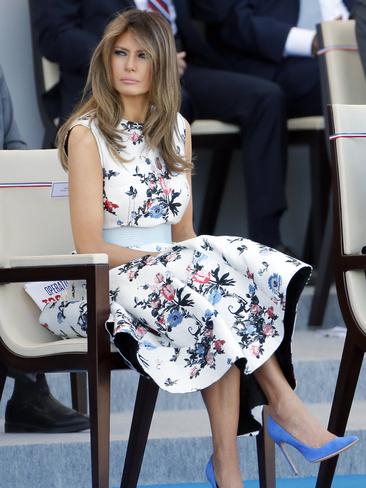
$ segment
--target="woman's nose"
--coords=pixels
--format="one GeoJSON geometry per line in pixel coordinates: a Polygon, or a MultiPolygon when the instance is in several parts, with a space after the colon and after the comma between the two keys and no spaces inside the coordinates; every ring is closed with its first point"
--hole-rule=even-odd
{"type": "Polygon", "coordinates": [[[134,57],[130,55],[130,56],[127,57],[126,68],[127,71],[135,71],[136,68],[135,61],[134,57]]]}

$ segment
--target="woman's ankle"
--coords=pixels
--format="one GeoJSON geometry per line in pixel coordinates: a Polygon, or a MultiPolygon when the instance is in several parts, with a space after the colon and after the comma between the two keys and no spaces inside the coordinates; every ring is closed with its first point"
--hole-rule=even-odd
{"type": "Polygon", "coordinates": [[[217,483],[220,488],[230,487],[234,488],[238,486],[242,487],[242,480],[240,470],[240,465],[239,460],[238,453],[236,448],[228,447],[224,448],[220,447],[220,448],[214,450],[213,457],[213,463],[215,475],[217,483]]]}

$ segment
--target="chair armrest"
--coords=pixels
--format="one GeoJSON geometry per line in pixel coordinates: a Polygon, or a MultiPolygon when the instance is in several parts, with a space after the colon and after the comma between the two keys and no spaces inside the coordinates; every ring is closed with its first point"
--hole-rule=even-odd
{"type": "Polygon", "coordinates": [[[24,267],[56,266],[73,265],[102,264],[108,264],[108,255],[99,253],[101,254],[83,254],[61,255],[28,256],[24,256],[14,257],[9,260],[11,268],[24,267]]]}
{"type": "Polygon", "coordinates": [[[336,266],[341,270],[345,272],[345,271],[358,270],[366,270],[366,254],[346,254],[348,255],[343,255],[339,258],[338,258],[336,262],[336,266]]]}
{"type": "Polygon", "coordinates": [[[88,327],[88,351],[93,365],[107,361],[110,355],[110,341],[106,332],[104,325],[109,315],[109,275],[108,256],[104,254],[76,254],[74,255],[54,255],[19,257],[15,257],[10,260],[12,267],[0,268],[0,284],[42,281],[69,280],[86,279],[88,307],[87,313],[88,327]]]}
{"type": "Polygon", "coordinates": [[[64,280],[92,279],[96,272],[97,268],[104,268],[108,274],[108,256],[105,254],[76,254],[74,255],[53,255],[20,257],[15,257],[10,260],[12,267],[0,268],[0,284],[26,282],[64,280]]]}

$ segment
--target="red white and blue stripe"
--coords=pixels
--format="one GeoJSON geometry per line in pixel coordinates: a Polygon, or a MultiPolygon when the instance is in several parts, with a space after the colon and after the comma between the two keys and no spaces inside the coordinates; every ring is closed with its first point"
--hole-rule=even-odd
{"type": "Polygon", "coordinates": [[[330,135],[329,138],[330,141],[340,139],[351,139],[366,138],[366,133],[364,132],[341,132],[333,135],[330,135]]]}
{"type": "Polygon", "coordinates": [[[52,188],[53,183],[51,182],[0,182],[0,189],[11,188],[23,188],[21,189],[28,188],[52,188]]]}
{"type": "Polygon", "coordinates": [[[358,52],[358,50],[357,46],[353,45],[331,45],[318,50],[317,53],[318,56],[324,55],[330,52],[338,51],[349,52],[358,52]]]}

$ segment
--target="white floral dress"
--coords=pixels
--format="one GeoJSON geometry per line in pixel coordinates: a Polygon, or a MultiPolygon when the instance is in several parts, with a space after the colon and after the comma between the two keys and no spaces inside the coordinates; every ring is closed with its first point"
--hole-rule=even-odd
{"type": "MultiPolygon", "coordinates": [[[[221,378],[234,363],[242,370],[240,433],[258,430],[258,425],[252,414],[253,408],[266,402],[252,374],[260,366],[275,352],[290,384],[294,386],[290,347],[297,300],[311,269],[300,261],[242,237],[221,236],[217,237],[204,235],[180,243],[150,244],[146,248],[160,250],[158,257],[146,256],[110,270],[110,296],[111,312],[107,327],[115,344],[127,362],[141,373],[149,376],[163,389],[176,393],[191,392],[205,388],[221,378]]],[[[104,174],[104,230],[132,227],[154,227],[178,222],[186,209],[191,195],[185,174],[170,174],[158,152],[145,144],[142,125],[124,120],[119,124],[129,162],[124,164],[115,161],[109,152],[98,129],[97,122],[87,114],[76,122],[91,128],[97,142],[104,174]]],[[[55,304],[48,305],[41,314],[40,323],[64,338],[71,335],[64,332],[67,327],[77,335],[86,335],[86,301],[65,299],[55,304]]],[[[177,114],[176,148],[184,155],[185,127],[183,118],[177,114]]]]}

